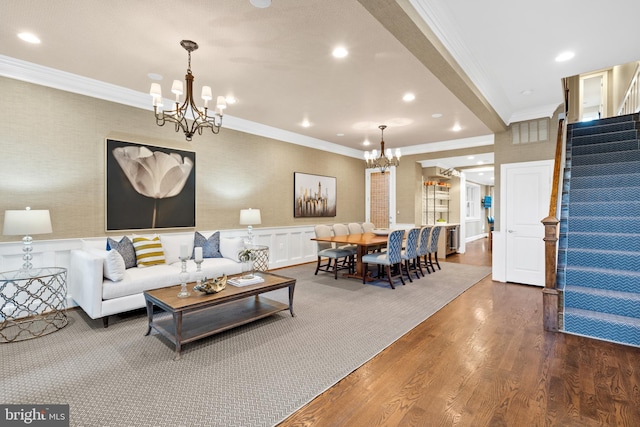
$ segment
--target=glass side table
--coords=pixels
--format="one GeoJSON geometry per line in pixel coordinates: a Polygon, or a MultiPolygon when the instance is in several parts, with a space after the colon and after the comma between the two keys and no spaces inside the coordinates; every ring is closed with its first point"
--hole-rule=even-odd
{"type": "Polygon", "coordinates": [[[269,271],[269,247],[265,245],[247,245],[247,248],[253,250],[251,251],[255,254],[255,258],[253,262],[253,269],[256,271],[269,271]]]}
{"type": "Polygon", "coordinates": [[[0,343],[5,343],[30,339],[42,336],[56,331],[67,325],[66,304],[66,285],[67,269],[58,267],[48,267],[44,268],[33,268],[29,270],[17,270],[5,272],[0,272],[0,343]]]}

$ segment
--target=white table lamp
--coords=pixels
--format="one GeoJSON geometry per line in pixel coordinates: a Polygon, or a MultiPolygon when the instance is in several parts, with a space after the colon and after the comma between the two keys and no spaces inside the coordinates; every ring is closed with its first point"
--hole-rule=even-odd
{"type": "Polygon", "coordinates": [[[5,210],[3,235],[23,235],[23,258],[24,262],[22,270],[30,270],[32,267],[31,261],[32,257],[31,253],[32,249],[32,239],[31,235],[52,233],[52,228],[49,210],[32,210],[28,207],[24,210],[5,210]]]}
{"type": "Polygon", "coordinates": [[[242,209],[240,212],[240,221],[239,221],[241,225],[247,225],[248,237],[249,244],[253,244],[253,225],[261,224],[261,218],[260,209],[253,209],[242,209]]]}

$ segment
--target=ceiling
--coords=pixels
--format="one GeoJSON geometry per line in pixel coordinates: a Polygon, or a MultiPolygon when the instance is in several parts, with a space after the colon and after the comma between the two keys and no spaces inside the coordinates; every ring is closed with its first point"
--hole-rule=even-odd
{"type": "MultiPolygon", "coordinates": [[[[153,73],[162,77],[163,94],[168,97],[172,79],[183,79],[187,66],[187,53],[178,43],[183,39],[195,40],[200,47],[191,55],[196,94],[205,83],[217,95],[234,96],[238,103],[227,107],[224,126],[361,157],[363,151],[379,147],[381,124],[386,124],[385,146],[402,149],[404,155],[423,153],[433,160],[435,152],[454,147],[491,145],[492,135],[514,121],[550,116],[562,101],[561,78],[637,60],[639,55],[619,41],[639,39],[640,1],[618,0],[612,8],[591,0],[516,2],[509,0],[474,2],[462,0],[273,0],[269,8],[256,8],[247,0],[55,0],[1,0],[0,5],[0,75],[65,88],[52,82],[79,76],[114,85],[138,100],[121,102],[152,108],[148,93],[153,73]],[[43,42],[31,46],[17,38],[16,33],[33,31],[43,42]],[[553,59],[566,49],[575,52],[575,59],[560,64],[553,59]],[[347,48],[349,55],[338,60],[330,54],[337,45],[347,48]],[[45,77],[33,78],[23,69],[35,66],[45,77]],[[406,102],[401,99],[408,92],[415,94],[415,101],[406,102]],[[306,119],[310,127],[300,125],[306,119]]],[[[449,166],[462,168],[476,166],[473,159],[449,158],[449,166]]],[[[109,86],[100,97],[119,96],[113,86],[109,86]]],[[[92,80],[85,80],[79,92],[95,85],[92,80]]]]}

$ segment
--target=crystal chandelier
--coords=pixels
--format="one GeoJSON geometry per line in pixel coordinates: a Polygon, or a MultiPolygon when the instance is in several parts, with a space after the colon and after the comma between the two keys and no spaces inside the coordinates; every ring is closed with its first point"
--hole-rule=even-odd
{"type": "Polygon", "coordinates": [[[176,133],[181,129],[185,134],[187,141],[191,141],[196,131],[201,135],[204,128],[210,128],[214,134],[218,134],[222,123],[223,112],[227,105],[224,96],[218,96],[213,114],[209,111],[208,103],[212,98],[211,86],[203,86],[201,96],[204,101],[203,109],[198,108],[193,97],[193,85],[194,77],[191,71],[191,52],[198,49],[198,43],[188,40],[183,40],[179,43],[188,53],[188,68],[185,76],[186,88],[186,97],[181,106],[179,97],[184,93],[182,81],[174,79],[171,91],[175,96],[175,110],[163,111],[161,87],[159,83],[152,83],[150,93],[153,98],[153,106],[157,125],[162,126],[167,122],[174,123],[176,133]]]}
{"type": "Polygon", "coordinates": [[[364,152],[365,160],[367,168],[378,168],[383,175],[390,166],[399,166],[401,154],[399,147],[395,152],[395,157],[393,156],[391,148],[385,151],[383,135],[386,125],[380,125],[378,129],[381,129],[381,151],[379,157],[377,150],[373,149],[371,152],[364,152]]]}

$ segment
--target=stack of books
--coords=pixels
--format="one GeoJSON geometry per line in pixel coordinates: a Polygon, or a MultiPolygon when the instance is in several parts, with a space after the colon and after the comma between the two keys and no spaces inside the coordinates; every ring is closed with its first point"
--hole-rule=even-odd
{"type": "Polygon", "coordinates": [[[241,276],[228,279],[228,283],[229,283],[235,286],[245,286],[264,282],[263,278],[257,275],[253,275],[253,277],[249,278],[245,278],[241,276]]]}

